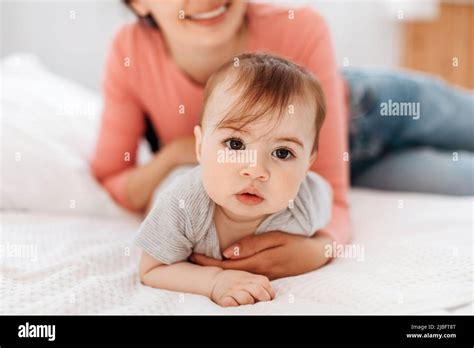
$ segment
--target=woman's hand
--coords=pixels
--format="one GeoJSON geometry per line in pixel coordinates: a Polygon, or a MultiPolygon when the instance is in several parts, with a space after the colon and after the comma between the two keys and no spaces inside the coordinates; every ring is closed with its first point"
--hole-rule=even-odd
{"type": "Polygon", "coordinates": [[[204,266],[216,266],[225,269],[241,270],[257,274],[264,275],[272,280],[284,277],[297,275],[314,270],[322,266],[328,262],[330,258],[325,256],[325,246],[332,243],[332,239],[328,236],[324,234],[317,235],[311,238],[276,231],[255,235],[247,236],[226,249],[223,253],[227,259],[222,261],[211,258],[201,254],[192,254],[190,260],[195,263],[204,266]]]}
{"type": "Polygon", "coordinates": [[[248,273],[248,272],[232,270],[222,270],[216,275],[210,298],[216,303],[224,307],[232,306],[236,306],[248,304],[253,304],[260,301],[270,301],[276,296],[275,292],[270,283],[269,279],[265,276],[248,273]]]}
{"type": "Polygon", "coordinates": [[[163,147],[163,151],[167,153],[169,159],[173,162],[173,166],[177,166],[187,164],[196,164],[198,163],[195,150],[195,139],[194,135],[177,138],[163,147]]]}

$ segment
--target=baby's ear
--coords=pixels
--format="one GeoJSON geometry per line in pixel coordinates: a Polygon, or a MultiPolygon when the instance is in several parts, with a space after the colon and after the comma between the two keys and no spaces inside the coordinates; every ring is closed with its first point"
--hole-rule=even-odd
{"type": "Polygon", "coordinates": [[[200,126],[198,125],[197,124],[194,128],[195,144],[195,146],[196,156],[199,163],[201,158],[200,156],[202,139],[202,131],[200,126]]]}
{"type": "Polygon", "coordinates": [[[317,159],[317,155],[318,155],[317,151],[315,151],[311,154],[310,158],[309,163],[307,170],[307,174],[310,170],[310,169],[316,160],[317,159]]]}

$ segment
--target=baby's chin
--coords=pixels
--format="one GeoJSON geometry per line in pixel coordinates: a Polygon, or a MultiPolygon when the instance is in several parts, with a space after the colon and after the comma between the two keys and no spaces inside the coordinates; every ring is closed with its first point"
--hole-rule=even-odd
{"type": "Polygon", "coordinates": [[[216,203],[218,205],[228,213],[230,213],[235,217],[239,218],[243,220],[254,219],[259,219],[267,216],[271,214],[273,214],[263,209],[254,209],[256,208],[251,209],[239,207],[234,206],[236,205],[225,204],[223,205],[216,203]]]}

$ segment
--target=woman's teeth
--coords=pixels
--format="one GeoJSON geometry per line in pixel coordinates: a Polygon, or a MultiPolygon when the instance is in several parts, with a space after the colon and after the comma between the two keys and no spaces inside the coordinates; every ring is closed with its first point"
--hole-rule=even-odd
{"type": "Polygon", "coordinates": [[[189,18],[195,20],[204,20],[211,19],[217,17],[221,15],[227,11],[227,5],[222,5],[222,6],[214,10],[207,12],[197,14],[193,15],[189,15],[189,18]]]}

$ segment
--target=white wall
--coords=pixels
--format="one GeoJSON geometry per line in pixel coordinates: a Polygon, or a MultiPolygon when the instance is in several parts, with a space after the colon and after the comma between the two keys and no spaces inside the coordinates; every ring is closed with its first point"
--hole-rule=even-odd
{"type": "Polygon", "coordinates": [[[2,48],[1,52],[2,56],[15,52],[22,51],[33,52],[39,56],[45,65],[61,75],[72,78],[84,84],[94,88],[99,88],[105,57],[114,33],[123,23],[134,19],[133,15],[117,0],[77,1],[2,1],[2,14],[1,18],[2,32],[2,48]]]}
{"type": "MultiPolygon", "coordinates": [[[[92,88],[100,88],[104,61],[113,33],[124,23],[135,18],[118,0],[74,1],[21,1],[1,0],[1,56],[20,51],[35,52],[43,62],[55,72],[74,79],[92,88]]],[[[299,1],[290,2],[294,4],[311,4],[325,16],[331,28],[338,64],[342,66],[344,57],[348,58],[349,64],[355,66],[394,66],[398,65],[399,47],[399,21],[393,16],[387,15],[386,1],[360,1],[349,0],[341,1],[299,1]]]]}

